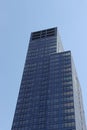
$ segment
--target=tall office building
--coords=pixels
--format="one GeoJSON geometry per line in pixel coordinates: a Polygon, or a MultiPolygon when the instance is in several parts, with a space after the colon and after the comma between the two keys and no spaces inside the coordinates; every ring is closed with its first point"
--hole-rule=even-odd
{"type": "Polygon", "coordinates": [[[18,98],[15,112],[13,121],[12,130],[86,130],[86,126],[85,122],[83,106],[82,99],[81,90],[78,78],[76,72],[75,68],[71,54],[71,51],[64,51],[61,42],[57,29],[58,28],[50,28],[52,29],[48,29],[36,32],[31,33],[30,41],[25,64],[19,94],[18,98]]]}

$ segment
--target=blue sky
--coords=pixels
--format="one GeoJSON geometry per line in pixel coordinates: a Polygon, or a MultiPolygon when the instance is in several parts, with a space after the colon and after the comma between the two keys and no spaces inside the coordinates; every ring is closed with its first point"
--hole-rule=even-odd
{"type": "Polygon", "coordinates": [[[87,57],[86,59],[87,53],[87,0],[34,0],[0,0],[0,130],[10,130],[11,128],[13,118],[17,99],[18,94],[21,80],[23,69],[25,61],[30,34],[31,31],[34,31],[51,27],[57,26],[62,40],[63,45],[66,51],[67,50],[71,50],[74,60],[77,71],[81,86],[82,89],[83,99],[86,121],[87,123],[87,68],[87,57]]]}

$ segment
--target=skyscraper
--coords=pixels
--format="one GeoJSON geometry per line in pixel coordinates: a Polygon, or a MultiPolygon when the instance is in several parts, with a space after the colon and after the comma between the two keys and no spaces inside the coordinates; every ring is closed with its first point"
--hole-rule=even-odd
{"type": "Polygon", "coordinates": [[[24,70],[20,87],[19,95],[18,98],[15,112],[12,126],[12,130],[86,130],[86,127],[84,113],[82,99],[81,90],[78,78],[76,72],[73,60],[71,55],[71,51],[64,51],[57,29],[58,28],[53,28],[49,29],[43,30],[40,31],[31,33],[30,41],[25,63],[24,70]]]}

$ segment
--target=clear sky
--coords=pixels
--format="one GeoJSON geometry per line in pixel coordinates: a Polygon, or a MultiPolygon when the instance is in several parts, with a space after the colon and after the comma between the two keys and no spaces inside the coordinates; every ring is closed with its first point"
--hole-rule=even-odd
{"type": "Polygon", "coordinates": [[[12,125],[12,122],[14,114],[17,98],[20,86],[21,79],[26,56],[27,50],[30,34],[31,31],[35,31],[37,30],[44,29],[57,26],[59,29],[59,31],[63,45],[66,51],[67,50],[71,50],[74,60],[77,71],[81,86],[82,89],[83,99],[86,121],[87,123],[87,68],[87,35],[87,0],[0,0],[0,130],[10,130],[12,125]]]}

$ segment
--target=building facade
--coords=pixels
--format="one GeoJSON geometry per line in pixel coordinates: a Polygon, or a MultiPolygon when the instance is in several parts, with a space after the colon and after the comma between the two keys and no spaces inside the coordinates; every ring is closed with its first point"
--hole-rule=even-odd
{"type": "Polygon", "coordinates": [[[56,27],[49,29],[43,30],[36,32],[31,33],[31,35],[28,49],[24,68],[21,84],[15,112],[13,121],[12,128],[11,130],[86,130],[86,127],[84,113],[82,101],[81,90],[78,78],[76,72],[75,68],[71,54],[71,51],[64,51],[58,32],[56,27]]]}

